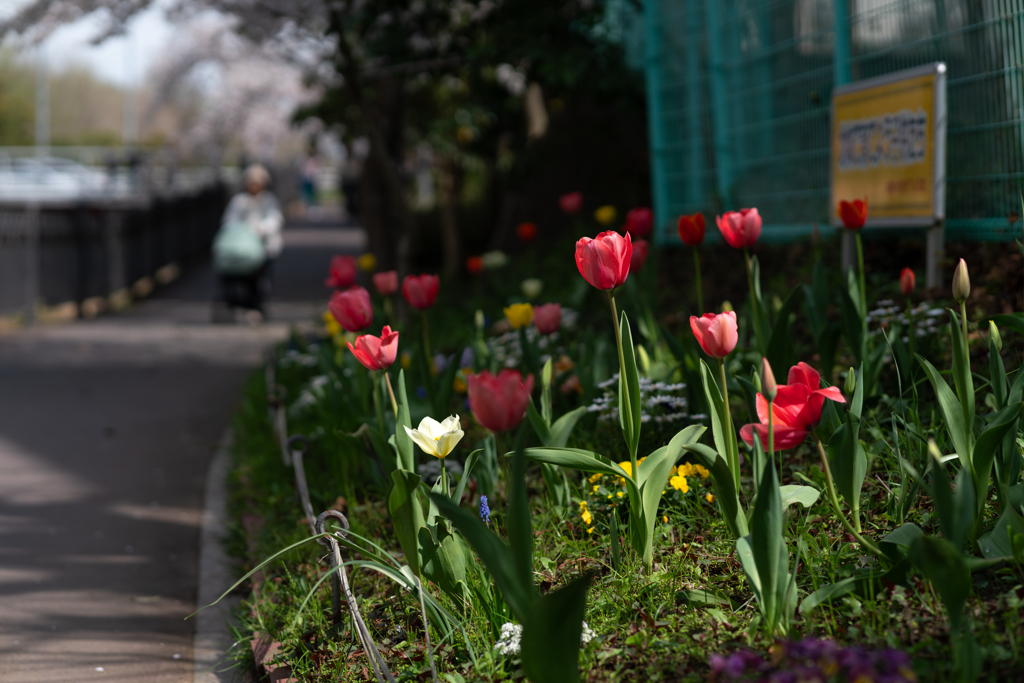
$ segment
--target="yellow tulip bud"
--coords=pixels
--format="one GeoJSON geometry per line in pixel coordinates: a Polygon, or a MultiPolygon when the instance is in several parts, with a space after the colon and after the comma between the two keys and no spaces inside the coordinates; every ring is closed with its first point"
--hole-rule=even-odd
{"type": "Polygon", "coordinates": [[[527,303],[517,303],[503,309],[509,322],[514,329],[519,329],[529,325],[533,316],[533,308],[531,304],[527,303]]]}
{"type": "Polygon", "coordinates": [[[359,268],[363,271],[369,273],[376,271],[377,260],[375,254],[368,252],[359,257],[357,261],[359,268]]]}
{"type": "Polygon", "coordinates": [[[996,348],[997,352],[1001,352],[1002,348],[1002,342],[1000,333],[994,321],[989,320],[989,324],[990,334],[990,338],[993,342],[996,348]]]}
{"type": "Polygon", "coordinates": [[[965,302],[970,295],[971,289],[968,270],[966,262],[961,258],[953,274],[952,289],[953,298],[959,303],[965,302]]]}
{"type": "Polygon", "coordinates": [[[617,216],[617,212],[614,206],[608,205],[604,205],[595,210],[594,216],[597,221],[603,225],[607,225],[613,222],[617,216]]]}
{"type": "Polygon", "coordinates": [[[853,395],[855,391],[856,387],[856,374],[854,368],[850,367],[847,374],[845,381],[845,391],[847,395],[853,395]]]}

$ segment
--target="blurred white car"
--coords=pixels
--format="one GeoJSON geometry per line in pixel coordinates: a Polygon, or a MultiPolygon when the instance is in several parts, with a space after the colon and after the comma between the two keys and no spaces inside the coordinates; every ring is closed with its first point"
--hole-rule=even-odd
{"type": "Polygon", "coordinates": [[[0,200],[33,201],[48,201],[71,200],[116,194],[116,184],[103,172],[68,159],[53,157],[23,157],[19,158],[0,158],[0,200]]]}

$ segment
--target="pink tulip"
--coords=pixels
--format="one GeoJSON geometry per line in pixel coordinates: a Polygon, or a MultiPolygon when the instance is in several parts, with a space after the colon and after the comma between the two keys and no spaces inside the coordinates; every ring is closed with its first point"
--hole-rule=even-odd
{"type": "Polygon", "coordinates": [[[650,208],[644,207],[639,207],[630,210],[626,216],[625,230],[628,234],[643,238],[649,235],[653,228],[653,214],[650,208]]]}
{"type": "Polygon", "coordinates": [[[325,285],[337,289],[346,289],[355,284],[357,275],[357,262],[356,258],[350,255],[337,255],[332,257],[328,277],[325,281],[325,285]]]}
{"type": "Polygon", "coordinates": [[[421,311],[429,309],[435,304],[439,288],[439,277],[435,275],[422,274],[417,276],[409,275],[404,278],[402,284],[402,293],[408,303],[416,309],[421,311]]]}
{"type": "Polygon", "coordinates": [[[732,310],[720,314],[706,313],[701,317],[691,316],[690,321],[692,332],[702,348],[708,355],[722,360],[733,351],[738,342],[738,332],[736,314],[732,310]]]}
{"type": "Polygon", "coordinates": [[[576,244],[576,262],[581,275],[593,286],[602,290],[611,290],[623,284],[627,280],[633,249],[630,234],[623,237],[613,230],[601,233],[594,239],[583,237],[576,244]]]}
{"type": "Polygon", "coordinates": [[[391,270],[375,273],[372,277],[373,283],[378,292],[383,296],[392,296],[398,289],[398,276],[396,271],[391,270]]]}
{"type": "Polygon", "coordinates": [[[524,382],[519,371],[511,369],[504,369],[496,376],[485,370],[479,374],[467,376],[469,406],[477,420],[481,425],[493,432],[500,432],[515,428],[523,419],[533,390],[534,378],[531,373],[524,382]]]}
{"type": "Polygon", "coordinates": [[[541,334],[550,334],[558,331],[560,327],[561,315],[561,306],[557,303],[551,303],[534,307],[533,312],[533,323],[541,334]]]}
{"type": "Polygon", "coordinates": [[[397,352],[399,332],[391,330],[390,326],[384,326],[380,336],[364,335],[357,337],[355,345],[349,342],[347,346],[360,363],[370,370],[386,370],[395,362],[397,352]]]}
{"type": "Polygon", "coordinates": [[[582,209],[583,199],[582,193],[577,191],[564,194],[560,196],[559,201],[560,208],[565,215],[573,215],[577,213],[582,209]]]}
{"type": "Polygon", "coordinates": [[[354,332],[364,329],[372,323],[373,313],[369,292],[364,287],[356,286],[346,290],[334,292],[328,304],[329,311],[346,331],[354,332]]]}
{"type": "Polygon", "coordinates": [[[728,244],[737,249],[753,246],[757,241],[761,233],[762,227],[762,220],[756,208],[742,209],[738,212],[733,211],[727,212],[721,216],[716,217],[717,226],[728,244]]]}
{"type": "Polygon", "coordinates": [[[630,265],[630,273],[638,272],[642,270],[648,257],[649,246],[647,240],[638,240],[633,243],[633,250],[630,265]]]}

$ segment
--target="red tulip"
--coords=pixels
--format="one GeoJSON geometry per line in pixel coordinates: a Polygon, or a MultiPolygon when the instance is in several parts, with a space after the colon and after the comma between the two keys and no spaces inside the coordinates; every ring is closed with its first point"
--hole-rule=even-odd
{"type": "Polygon", "coordinates": [[[561,315],[561,306],[557,303],[551,303],[534,307],[533,312],[533,323],[541,334],[550,334],[558,331],[560,327],[561,315]]]}
{"type": "Polygon", "coordinates": [[[633,250],[630,263],[630,272],[638,272],[642,270],[648,256],[648,242],[645,240],[636,240],[633,244],[633,250]]]}
{"type": "Polygon", "coordinates": [[[466,259],[466,271],[474,275],[481,273],[484,269],[483,259],[479,256],[471,256],[466,259]]]}
{"type": "Polygon", "coordinates": [[[855,230],[861,229],[865,224],[868,213],[868,204],[867,199],[857,199],[850,202],[844,200],[839,202],[838,211],[840,217],[846,229],[855,230]]]}
{"type": "Polygon", "coordinates": [[[537,226],[531,222],[525,222],[518,225],[516,229],[517,234],[520,239],[525,242],[530,242],[537,236],[537,226]]]}
{"type": "Polygon", "coordinates": [[[559,205],[562,212],[567,215],[573,215],[579,212],[582,208],[583,200],[583,196],[581,192],[576,191],[561,195],[559,199],[559,205]]]}
{"type": "Polygon", "coordinates": [[[337,289],[346,289],[350,287],[355,283],[357,275],[357,262],[356,258],[350,255],[335,255],[331,260],[328,277],[324,282],[328,286],[337,289]]]}
{"type": "Polygon", "coordinates": [[[625,231],[630,234],[639,237],[645,237],[649,235],[653,228],[653,214],[650,208],[644,207],[639,207],[630,210],[626,216],[625,231]]]}
{"type": "Polygon", "coordinates": [[[380,336],[364,335],[357,337],[355,345],[349,342],[347,346],[360,363],[370,370],[386,370],[395,362],[397,352],[399,332],[391,330],[390,326],[384,326],[380,336]]]}
{"type": "MultiPolygon", "coordinates": [[[[776,451],[792,448],[803,442],[809,432],[820,422],[825,398],[841,403],[847,402],[837,387],[820,388],[820,376],[813,368],[802,362],[789,370],[788,384],[777,386],[777,394],[772,404],[773,440],[776,451]]],[[[749,445],[753,445],[753,435],[756,430],[763,445],[767,448],[768,432],[768,402],[760,392],[756,398],[756,408],[760,424],[746,424],[740,431],[741,438],[749,445]]]]}
{"type": "Polygon", "coordinates": [[[908,297],[914,292],[916,281],[916,277],[914,271],[909,268],[903,268],[900,275],[899,283],[901,292],[904,297],[908,297]]]}
{"type": "Polygon", "coordinates": [[[691,316],[690,321],[692,332],[702,348],[708,355],[722,360],[733,351],[738,342],[738,331],[735,311],[727,311],[720,314],[706,313],[701,317],[691,316]]]}
{"type": "Polygon", "coordinates": [[[485,370],[479,374],[467,376],[469,406],[477,420],[481,425],[493,432],[505,431],[516,427],[523,419],[533,390],[534,378],[531,373],[524,382],[519,371],[511,369],[504,369],[496,376],[485,370]]]}
{"type": "Polygon", "coordinates": [[[738,212],[733,211],[727,212],[721,216],[716,217],[717,226],[728,244],[737,249],[753,246],[760,236],[762,228],[762,220],[756,208],[742,209],[738,212]]]}
{"type": "Polygon", "coordinates": [[[394,294],[398,289],[398,276],[396,271],[392,270],[375,273],[372,277],[373,284],[381,296],[389,296],[394,294]]]}
{"type": "Polygon", "coordinates": [[[372,323],[373,317],[372,307],[369,292],[359,285],[343,291],[335,291],[330,300],[328,306],[329,310],[338,322],[346,331],[354,332],[364,329],[372,323]]]}
{"type": "Polygon", "coordinates": [[[680,238],[683,243],[689,246],[697,246],[703,243],[706,231],[706,224],[704,216],[701,212],[690,215],[680,215],[677,226],[678,233],[680,238]]]}
{"type": "Polygon", "coordinates": [[[584,237],[576,242],[576,262],[581,275],[593,286],[602,290],[610,290],[622,285],[627,280],[633,249],[630,234],[623,237],[613,230],[600,233],[595,239],[584,237]]]}
{"type": "Polygon", "coordinates": [[[418,276],[409,275],[404,278],[402,284],[402,293],[409,304],[418,310],[426,310],[433,306],[437,298],[439,287],[439,277],[435,275],[422,274],[418,276]]]}

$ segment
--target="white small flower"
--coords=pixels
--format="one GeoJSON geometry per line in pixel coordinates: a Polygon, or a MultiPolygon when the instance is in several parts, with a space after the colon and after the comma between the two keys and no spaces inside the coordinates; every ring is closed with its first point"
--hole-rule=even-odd
{"type": "Polygon", "coordinates": [[[409,436],[425,453],[440,458],[446,457],[454,448],[464,435],[458,416],[451,416],[440,423],[428,416],[421,421],[417,429],[404,428],[409,436]]]}
{"type": "Polygon", "coordinates": [[[503,655],[519,655],[521,647],[521,639],[523,627],[520,625],[510,623],[506,623],[502,625],[498,642],[495,644],[494,649],[503,655]]]}
{"type": "Polygon", "coordinates": [[[596,638],[596,633],[588,626],[587,622],[583,621],[582,624],[581,641],[581,645],[587,645],[595,636],[596,638]]]}

